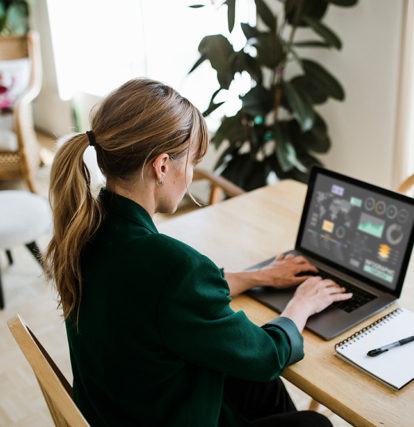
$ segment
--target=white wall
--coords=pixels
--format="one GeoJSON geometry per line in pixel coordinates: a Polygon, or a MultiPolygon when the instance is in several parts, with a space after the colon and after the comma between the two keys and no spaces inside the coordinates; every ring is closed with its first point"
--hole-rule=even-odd
{"type": "Polygon", "coordinates": [[[360,0],[357,6],[350,8],[342,8],[331,6],[326,17],[326,23],[340,35],[344,45],[343,49],[337,53],[333,51],[320,51],[315,57],[337,76],[344,86],[346,93],[346,102],[331,101],[319,108],[329,126],[332,143],[332,150],[322,158],[327,167],[387,187],[391,187],[392,180],[396,117],[398,83],[400,60],[401,26],[404,0],[360,0]]]}

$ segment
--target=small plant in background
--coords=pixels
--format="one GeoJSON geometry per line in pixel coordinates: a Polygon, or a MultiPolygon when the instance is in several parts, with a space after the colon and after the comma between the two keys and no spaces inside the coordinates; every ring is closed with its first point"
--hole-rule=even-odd
{"type": "Polygon", "coordinates": [[[29,13],[29,6],[27,1],[23,0],[0,0],[0,36],[6,36],[16,34],[16,35],[27,34],[29,27],[28,21],[29,13]]]}
{"type": "MultiPolygon", "coordinates": [[[[228,144],[215,164],[214,170],[220,169],[223,176],[245,189],[250,190],[265,185],[271,171],[275,172],[279,179],[292,178],[306,182],[311,167],[322,163],[315,157],[315,153],[327,153],[331,144],[327,124],[314,107],[332,98],[342,102],[345,98],[344,89],[337,79],[324,67],[312,59],[302,57],[299,51],[303,48],[341,49],[342,43],[339,37],[321,21],[331,4],[344,7],[354,6],[359,0],[267,0],[254,0],[262,26],[252,26],[246,23],[240,24],[246,39],[246,45],[237,52],[223,34],[210,35],[203,38],[198,47],[201,56],[191,69],[190,74],[206,59],[216,71],[220,88],[212,94],[209,107],[203,114],[208,116],[225,102],[214,102],[219,93],[228,90],[237,73],[247,72],[252,80],[252,88],[240,98],[242,102],[240,110],[233,116],[224,117],[211,141],[217,149],[223,144],[228,144]],[[306,40],[296,41],[297,28],[310,28],[315,35],[306,40]],[[288,78],[288,68],[294,65],[299,66],[300,73],[288,78]],[[269,6],[281,2],[280,13],[274,14],[269,6]]],[[[225,0],[218,5],[227,7],[228,26],[230,34],[234,29],[236,0],[225,0]]],[[[189,7],[200,8],[208,5],[196,4],[189,7]]]]}

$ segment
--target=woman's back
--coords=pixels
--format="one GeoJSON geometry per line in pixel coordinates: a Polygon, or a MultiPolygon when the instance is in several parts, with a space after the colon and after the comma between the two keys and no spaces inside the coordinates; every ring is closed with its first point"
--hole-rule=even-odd
{"type": "MultiPolygon", "coordinates": [[[[188,256],[197,256],[196,252],[182,244],[158,233],[149,215],[143,208],[126,198],[104,191],[100,193],[107,212],[105,220],[94,238],[85,248],[82,258],[83,281],[84,285],[77,328],[72,318],[67,320],[67,329],[74,372],[74,396],[82,411],[93,425],[115,425],[122,419],[122,425],[136,425],[140,422],[146,425],[185,425],[179,410],[187,405],[182,400],[191,400],[195,381],[199,380],[200,372],[194,375],[193,369],[166,348],[160,335],[159,324],[159,304],[166,286],[172,286],[183,272],[178,271],[189,261],[188,256]]],[[[221,390],[210,390],[216,393],[221,390]]]]}

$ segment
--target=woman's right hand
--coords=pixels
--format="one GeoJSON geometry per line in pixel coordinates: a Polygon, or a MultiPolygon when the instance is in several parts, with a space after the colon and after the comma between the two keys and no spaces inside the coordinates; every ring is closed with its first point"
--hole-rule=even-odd
{"type": "Polygon", "coordinates": [[[346,289],[330,279],[322,279],[319,275],[306,280],[297,288],[292,300],[297,300],[295,301],[308,311],[309,316],[318,313],[326,308],[334,302],[346,300],[352,298],[352,293],[345,293],[346,289]]]}
{"type": "Polygon", "coordinates": [[[334,302],[346,300],[352,298],[352,293],[345,293],[345,289],[333,281],[328,279],[323,279],[319,276],[315,276],[304,281],[296,290],[294,295],[281,315],[289,318],[296,323],[299,331],[302,331],[308,318],[312,315],[318,313],[326,308],[334,302]]]}

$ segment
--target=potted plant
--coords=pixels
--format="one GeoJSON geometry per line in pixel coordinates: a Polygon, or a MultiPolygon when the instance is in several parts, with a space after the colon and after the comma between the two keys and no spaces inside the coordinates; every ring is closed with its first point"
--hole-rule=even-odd
{"type": "MultiPolygon", "coordinates": [[[[310,58],[301,56],[301,48],[341,49],[342,43],[339,37],[322,21],[330,5],[346,7],[354,6],[358,0],[268,0],[254,0],[261,26],[252,26],[246,23],[240,24],[246,39],[246,45],[236,52],[227,38],[222,34],[210,35],[203,38],[198,47],[200,57],[188,73],[192,72],[206,59],[216,71],[220,88],[212,94],[209,107],[203,114],[207,116],[221,106],[224,102],[214,102],[218,94],[229,89],[236,73],[247,72],[252,80],[252,88],[240,97],[242,104],[240,109],[235,115],[223,118],[212,139],[215,149],[227,144],[213,168],[221,171],[221,175],[243,188],[249,190],[265,185],[272,170],[279,179],[292,178],[306,182],[311,166],[322,164],[314,154],[327,152],[331,144],[327,124],[315,107],[325,102],[330,98],[340,101],[345,100],[345,92],[339,81],[322,65],[310,58]],[[297,40],[297,28],[310,28],[315,35],[305,40],[297,40]],[[282,2],[281,13],[274,14],[269,5],[282,2]],[[300,73],[293,76],[288,71],[293,64],[299,65],[300,73]]],[[[227,7],[229,33],[234,29],[236,0],[225,0],[218,5],[227,7]]],[[[197,4],[189,7],[198,8],[207,5],[197,4]]]]}

